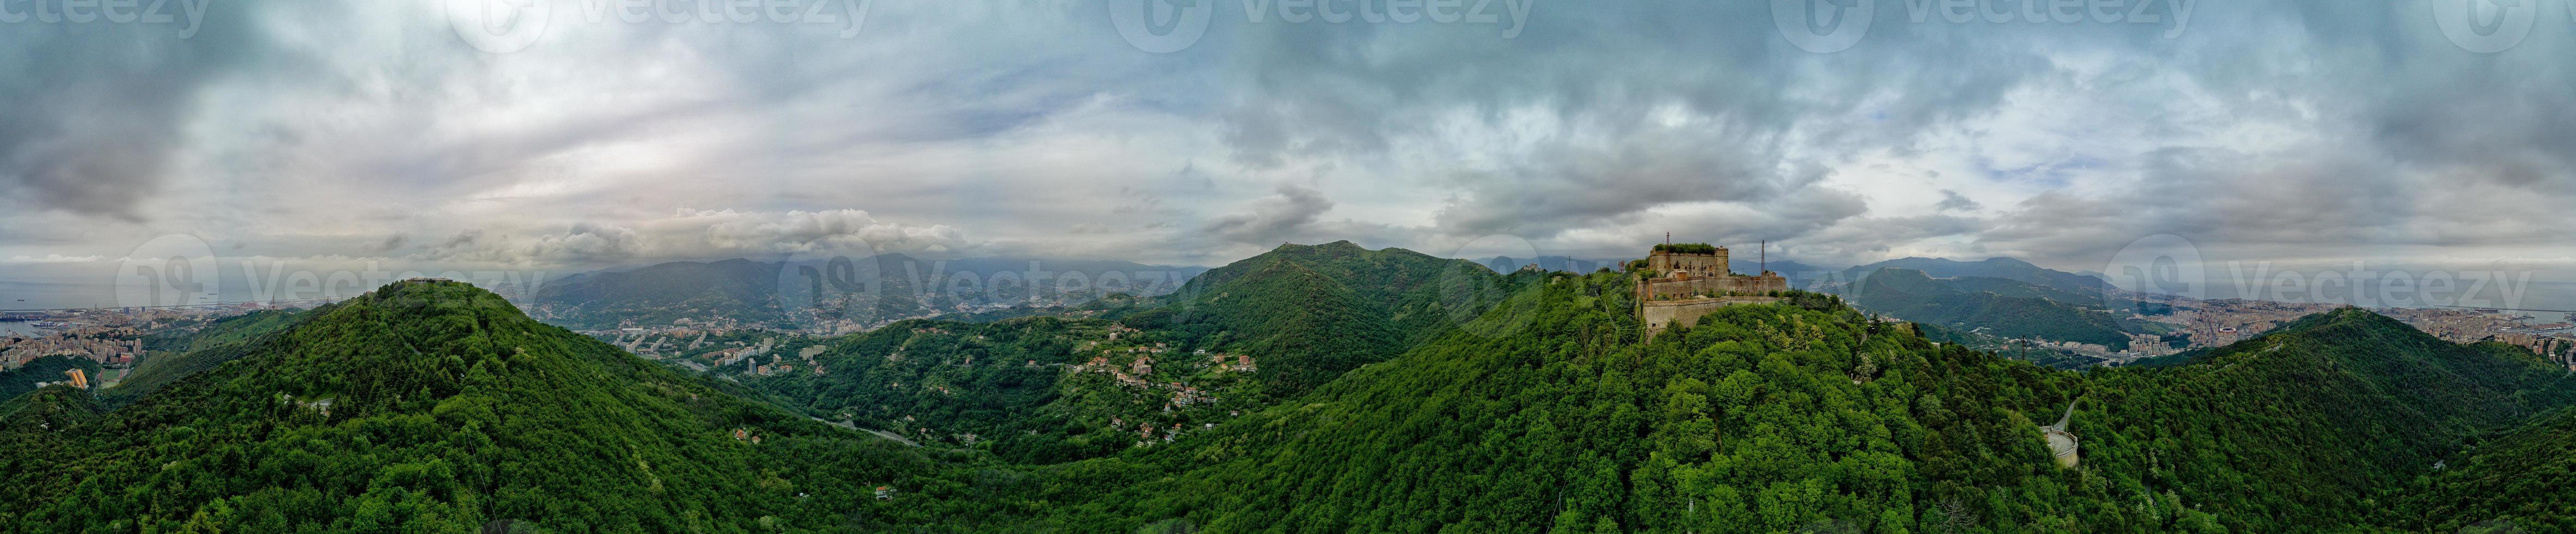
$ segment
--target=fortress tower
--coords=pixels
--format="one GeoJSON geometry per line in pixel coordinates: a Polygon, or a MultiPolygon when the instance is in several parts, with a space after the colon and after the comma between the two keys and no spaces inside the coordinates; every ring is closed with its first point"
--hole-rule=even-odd
{"type": "Polygon", "coordinates": [[[1690,324],[1715,308],[1742,303],[1769,303],[1784,300],[1777,295],[1789,289],[1785,278],[1769,272],[1748,276],[1731,272],[1727,248],[1703,244],[1667,244],[1655,246],[1648,256],[1636,287],[1637,311],[1650,336],[1673,324],[1690,324]]]}
{"type": "Polygon", "coordinates": [[[1658,247],[1649,253],[1647,268],[1653,271],[1686,277],[1706,278],[1731,275],[1728,249],[1724,247],[1709,247],[1706,252],[1693,251],[1687,252],[1677,252],[1673,249],[1689,250],[1697,248],[1691,245],[1658,247]]]}

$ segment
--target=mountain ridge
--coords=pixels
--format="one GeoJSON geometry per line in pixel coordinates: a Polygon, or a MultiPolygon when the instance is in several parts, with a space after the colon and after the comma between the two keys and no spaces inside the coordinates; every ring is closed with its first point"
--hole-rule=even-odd
{"type": "Polygon", "coordinates": [[[1855,266],[1842,271],[1842,279],[1856,283],[1880,270],[1891,267],[1923,272],[1935,278],[1979,277],[2011,279],[2073,292],[2099,292],[2112,286],[2101,278],[2044,268],[2016,258],[1998,256],[1978,261],[1965,261],[1942,258],[1910,257],[1855,266]]]}
{"type": "Polygon", "coordinates": [[[2127,334],[2144,330],[2115,314],[2091,310],[2047,298],[2051,292],[2029,287],[2005,287],[2017,281],[1976,277],[1937,280],[1925,272],[1885,266],[1843,291],[1859,306],[1910,321],[1926,322],[1968,330],[1984,328],[2003,338],[2040,339],[2100,344],[2115,350],[2125,350],[2131,342],[2127,334]],[[1975,286],[1976,280],[1989,280],[2004,283],[1975,286]],[[1996,289],[2016,292],[2017,297],[1996,293],[1996,289]]]}
{"type": "Polygon", "coordinates": [[[896,252],[849,259],[847,264],[829,261],[765,262],[741,258],[706,262],[678,261],[624,269],[592,271],[559,278],[540,287],[530,304],[542,318],[581,328],[612,328],[631,324],[666,325],[685,318],[700,322],[728,320],[762,326],[808,326],[846,317],[864,321],[888,320],[952,312],[968,305],[1028,304],[1040,292],[1027,279],[1043,271],[1050,281],[1044,289],[1061,289],[1073,280],[1066,275],[1080,275],[1081,284],[1073,289],[1087,294],[1121,292],[1154,295],[1170,291],[1207,268],[1153,265],[1119,261],[1054,261],[1001,258],[921,259],[896,252]],[[781,292],[804,283],[825,284],[783,269],[794,266],[834,277],[822,296],[781,292]],[[847,296],[865,301],[840,302],[834,299],[847,296]],[[1154,274],[1160,278],[1137,279],[1142,274],[1154,274]]]}
{"type": "Polygon", "coordinates": [[[867,502],[865,481],[893,482],[927,474],[932,464],[906,447],[740,400],[592,339],[529,319],[497,295],[455,282],[399,282],[365,295],[316,309],[292,325],[249,344],[247,353],[106,411],[77,391],[38,392],[0,420],[0,446],[8,447],[0,524],[117,529],[280,531],[303,529],[365,530],[403,526],[434,531],[467,531],[518,524],[560,532],[733,529],[754,523],[821,527],[843,523],[867,502]],[[783,471],[760,466],[797,457],[834,460],[783,471]],[[831,507],[802,507],[799,494],[830,497],[831,507]],[[203,487],[190,481],[218,473],[224,485],[203,487]],[[735,428],[767,442],[733,439],[735,428]]]}

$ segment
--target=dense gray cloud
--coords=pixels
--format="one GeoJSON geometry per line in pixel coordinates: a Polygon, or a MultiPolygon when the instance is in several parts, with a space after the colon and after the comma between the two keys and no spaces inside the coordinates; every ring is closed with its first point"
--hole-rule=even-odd
{"type": "Polygon", "coordinates": [[[240,73],[234,70],[270,52],[262,29],[237,9],[208,14],[201,20],[212,27],[193,26],[176,5],[193,3],[173,2],[170,24],[41,23],[26,4],[9,8],[30,20],[0,27],[0,71],[12,73],[0,79],[0,190],[11,207],[60,211],[132,221],[147,218],[140,204],[163,187],[202,88],[240,73]],[[188,36],[189,45],[176,46],[182,34],[188,36]]]}
{"type": "Polygon", "coordinates": [[[1982,209],[1983,205],[1952,190],[1945,189],[1940,191],[1943,199],[1935,205],[1936,209],[1943,211],[1972,211],[1982,209]]]}
{"type": "Polygon", "coordinates": [[[1741,246],[1768,239],[1783,256],[1824,265],[1904,256],[2015,256],[2071,271],[2095,268],[2137,238],[2174,233],[2229,259],[2506,258],[2576,268],[2576,251],[2555,234],[2576,218],[2576,52],[2576,18],[2544,9],[2528,39],[2498,53],[2474,53],[2441,31],[2427,2],[2199,2],[2186,24],[2162,1],[2164,23],[1956,22],[1909,2],[1880,0],[1866,35],[1845,51],[1814,54],[1781,36],[1770,2],[1531,2],[1523,23],[1288,23],[1272,12],[1253,22],[1240,2],[1203,2],[1215,22],[1197,43],[1162,55],[1125,41],[1099,2],[871,2],[865,23],[591,21],[582,1],[558,0],[540,41],[499,54],[458,35],[441,0],[373,6],[217,1],[199,24],[0,23],[0,204],[0,264],[62,266],[116,256],[160,234],[194,234],[235,256],[368,258],[422,265],[508,265],[565,270],[666,260],[777,256],[840,249],[1220,264],[1289,242],[1353,241],[1442,253],[1497,235],[1525,240],[1545,254],[1627,256],[1664,236],[1741,246]]]}
{"type": "Polygon", "coordinates": [[[1253,202],[1246,213],[1220,215],[1213,218],[1206,231],[1228,240],[1254,244],[1270,243],[1296,236],[1308,230],[1321,214],[1333,207],[1333,202],[1315,189],[1291,185],[1282,185],[1276,195],[1253,202]]]}
{"type": "Polygon", "coordinates": [[[980,246],[953,226],[916,227],[878,221],[866,212],[855,210],[808,212],[757,213],[726,210],[683,210],[670,217],[647,220],[638,228],[592,223],[575,223],[562,232],[540,232],[532,238],[515,238],[477,228],[464,230],[424,252],[419,259],[505,265],[584,265],[740,257],[776,258],[802,254],[896,253],[946,255],[969,252],[980,246]]]}

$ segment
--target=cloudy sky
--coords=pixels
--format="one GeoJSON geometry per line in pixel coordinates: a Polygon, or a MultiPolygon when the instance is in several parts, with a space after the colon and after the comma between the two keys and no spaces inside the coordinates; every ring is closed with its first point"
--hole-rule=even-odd
{"type": "Polygon", "coordinates": [[[1073,1],[773,0],[738,10],[716,0],[472,0],[377,3],[223,0],[141,2],[161,12],[97,15],[57,0],[0,1],[0,214],[0,278],[107,277],[128,253],[174,234],[207,243],[216,255],[328,266],[372,262],[417,269],[507,268],[563,271],[684,259],[767,257],[854,246],[941,256],[1011,256],[1218,265],[1288,242],[1353,241],[1447,255],[1519,250],[1584,257],[1629,256],[1665,235],[1744,248],[1768,238],[1774,257],[1839,266],[1905,256],[2016,257],[2069,271],[2103,270],[2141,238],[2214,260],[2421,265],[2509,264],[2561,279],[2576,268],[2576,89],[2576,1],[2219,2],[2118,0],[2056,13],[2015,0],[1971,0],[1954,13],[1928,2],[1463,0],[1455,16],[1382,0],[1079,0],[1073,1]]]}

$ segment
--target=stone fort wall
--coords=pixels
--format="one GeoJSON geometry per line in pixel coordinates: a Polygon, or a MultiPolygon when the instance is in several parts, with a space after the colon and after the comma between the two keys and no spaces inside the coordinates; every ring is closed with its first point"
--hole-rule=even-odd
{"type": "Polygon", "coordinates": [[[1650,337],[1673,324],[1693,324],[1701,317],[1719,308],[1739,304],[1763,304],[1779,302],[1786,299],[1775,297],[1725,297],[1721,298],[1651,302],[1642,303],[1639,310],[1640,316],[1650,337]]]}
{"type": "Polygon", "coordinates": [[[1682,273],[1697,277],[1729,276],[1729,251],[1724,248],[1718,248],[1714,254],[1687,254],[1662,251],[1652,251],[1648,257],[1648,269],[1660,273],[1682,273]]]}
{"type": "Polygon", "coordinates": [[[1739,295],[1762,295],[1789,289],[1784,277],[1775,276],[1760,276],[1684,279],[1680,280],[1664,279],[1640,281],[1641,300],[1648,301],[1672,299],[1690,299],[1712,293],[1723,295],[1729,291],[1739,295]]]}
{"type": "Polygon", "coordinates": [[[1636,286],[1639,316],[1650,336],[1673,324],[1691,324],[1715,309],[1737,304],[1774,303],[1784,298],[1761,296],[1789,289],[1785,278],[1767,273],[1755,276],[1736,276],[1730,269],[1727,249],[1718,246],[1712,254],[1695,254],[1652,251],[1647,259],[1646,269],[1659,277],[1639,280],[1636,286]]]}

